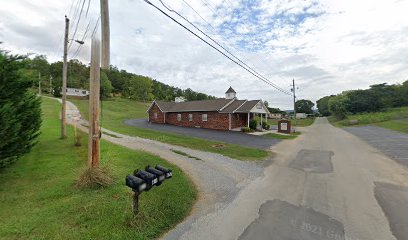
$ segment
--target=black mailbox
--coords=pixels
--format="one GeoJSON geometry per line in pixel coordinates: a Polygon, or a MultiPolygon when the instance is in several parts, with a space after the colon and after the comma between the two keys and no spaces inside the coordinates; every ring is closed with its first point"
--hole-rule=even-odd
{"type": "Polygon", "coordinates": [[[135,176],[131,175],[127,175],[126,178],[126,186],[127,186],[133,189],[133,191],[137,192],[141,192],[145,190],[147,186],[144,180],[141,179],[135,176]]]}
{"type": "Polygon", "coordinates": [[[146,183],[146,191],[150,190],[154,185],[158,183],[158,179],[154,174],[141,170],[136,170],[134,175],[139,178],[143,179],[146,183]]]}
{"type": "Polygon", "coordinates": [[[172,177],[172,170],[170,169],[165,168],[159,165],[156,165],[155,169],[156,169],[164,173],[165,173],[166,180],[167,179],[172,177]]]}
{"type": "Polygon", "coordinates": [[[147,166],[145,170],[150,173],[154,174],[158,179],[158,183],[155,185],[159,186],[166,178],[165,173],[157,169],[153,168],[149,166],[147,166]]]}

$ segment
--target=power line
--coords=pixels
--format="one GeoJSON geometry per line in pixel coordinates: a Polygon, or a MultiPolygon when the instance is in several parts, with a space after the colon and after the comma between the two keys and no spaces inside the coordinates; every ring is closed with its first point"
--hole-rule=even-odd
{"type": "MultiPolygon", "coordinates": [[[[83,43],[86,38],[89,30],[89,29],[91,21],[90,20],[87,26],[84,34],[81,40],[83,43]]],[[[75,52],[72,56],[71,58],[76,58],[76,57],[79,53],[83,46],[83,44],[79,44],[79,46],[78,46],[76,51],[75,52]]]]}
{"type": "MultiPolygon", "coordinates": [[[[209,5],[207,1],[205,0],[201,0],[201,1],[205,7],[207,7],[214,15],[218,15],[217,14],[212,7],[209,7],[209,5]]],[[[263,60],[261,58],[261,60],[257,58],[256,61],[257,63],[261,63],[263,66],[270,67],[264,62],[266,62],[264,56],[263,58],[262,56],[263,60]]],[[[216,31],[214,27],[205,20],[203,19],[205,22],[209,24],[212,29],[214,29],[214,33],[216,31]]],[[[277,76],[283,80],[287,81],[283,77],[282,78],[278,72],[276,75],[277,76]]],[[[232,3],[228,0],[227,1],[231,4],[229,4],[233,10],[233,8],[232,3]]],[[[224,38],[223,38],[226,42],[230,42],[224,38]]],[[[275,75],[275,72],[272,73],[275,75]]],[[[194,9],[192,10],[196,12],[194,9]]],[[[226,0],[224,0],[225,3],[226,0]]],[[[192,8],[191,5],[190,8],[192,8]]],[[[240,34],[235,34],[238,35],[240,34]]],[[[236,49],[235,46],[234,48],[236,49]]]]}
{"type": "MultiPolygon", "coordinates": [[[[76,35],[78,28],[81,18],[84,7],[86,0],[83,0],[82,6],[80,11],[79,15],[75,29],[75,30],[71,38],[72,39],[74,39],[76,35]]],[[[74,41],[71,41],[69,45],[69,49],[72,45],[72,42],[74,41]]]]}
{"type": "Polygon", "coordinates": [[[85,17],[89,16],[88,15],[89,10],[90,6],[91,0],[88,0],[88,4],[85,17]]]}
{"type": "Polygon", "coordinates": [[[288,92],[276,85],[249,66],[216,41],[207,34],[200,29],[191,22],[176,11],[166,6],[162,1],[163,0],[159,0],[164,7],[168,10],[172,12],[173,12],[193,26],[196,29],[210,39],[216,44],[238,61],[238,62],[232,59],[224,53],[203,39],[183,25],[157,7],[151,3],[149,1],[145,0],[145,2],[149,3],[157,9],[159,10],[167,16],[193,34],[198,37],[216,50],[218,51],[231,60],[242,67],[256,77],[267,83],[272,86],[276,89],[286,94],[290,95],[292,94],[288,92]],[[245,67],[238,63],[239,62],[246,66],[245,67]],[[248,70],[250,69],[251,71],[248,70]]]}
{"type": "Polygon", "coordinates": [[[291,94],[283,89],[276,85],[256,71],[251,67],[249,66],[244,62],[233,54],[227,49],[221,45],[207,34],[200,29],[194,24],[190,21],[184,17],[176,11],[166,6],[162,1],[163,0],[159,0],[164,7],[168,10],[175,13],[180,17],[182,18],[203,34],[210,39],[221,48],[232,56],[241,63],[247,67],[259,76],[265,80],[268,81],[275,86],[275,87],[283,92],[286,92],[287,94],[291,94]]]}
{"type": "Polygon", "coordinates": [[[97,22],[92,33],[91,38],[92,40],[95,34],[96,34],[97,28],[99,25],[101,15],[100,17],[100,14],[97,20],[97,22]]]}

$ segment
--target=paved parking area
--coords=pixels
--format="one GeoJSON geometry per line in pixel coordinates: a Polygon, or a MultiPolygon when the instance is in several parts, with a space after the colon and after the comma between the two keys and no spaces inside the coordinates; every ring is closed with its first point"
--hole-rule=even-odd
{"type": "Polygon", "coordinates": [[[217,141],[234,144],[261,149],[267,149],[273,145],[278,143],[282,140],[265,137],[250,135],[239,132],[223,131],[214,130],[208,129],[192,128],[175,126],[173,125],[148,123],[146,119],[131,119],[129,120],[125,120],[125,124],[132,126],[171,133],[174,133],[194,137],[217,141]]]}
{"type": "Polygon", "coordinates": [[[374,126],[364,126],[360,127],[349,127],[344,129],[353,134],[367,142],[374,147],[378,149],[382,152],[389,157],[406,166],[408,166],[408,134],[401,133],[383,128],[374,126]]]}

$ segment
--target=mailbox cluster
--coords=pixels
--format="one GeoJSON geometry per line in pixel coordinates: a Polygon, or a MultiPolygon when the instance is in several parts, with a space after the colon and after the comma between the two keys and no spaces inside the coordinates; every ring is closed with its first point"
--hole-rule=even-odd
{"type": "Polygon", "coordinates": [[[159,186],[167,179],[172,178],[172,170],[163,167],[157,164],[155,168],[148,166],[143,170],[138,170],[140,169],[135,170],[133,175],[126,175],[126,185],[134,191],[134,200],[133,205],[134,213],[137,214],[138,212],[138,197],[140,193],[144,191],[148,191],[154,186],[159,186]]]}
{"type": "Polygon", "coordinates": [[[148,166],[143,170],[135,170],[133,175],[126,175],[126,186],[130,187],[133,191],[137,192],[148,191],[154,186],[160,186],[164,180],[172,177],[172,170],[163,167],[158,165],[154,168],[148,166]]]}

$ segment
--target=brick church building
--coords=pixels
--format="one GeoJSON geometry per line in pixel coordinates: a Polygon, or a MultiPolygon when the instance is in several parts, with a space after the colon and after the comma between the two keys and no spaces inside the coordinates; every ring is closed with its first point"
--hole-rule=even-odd
{"type": "Polygon", "coordinates": [[[152,123],[170,124],[178,126],[189,127],[204,128],[220,130],[230,130],[249,126],[249,121],[257,115],[260,115],[261,121],[266,119],[269,112],[262,100],[238,100],[236,97],[236,92],[230,87],[226,92],[226,97],[212,100],[188,101],[184,101],[177,97],[175,102],[153,101],[147,111],[148,113],[148,121],[152,123]]]}

